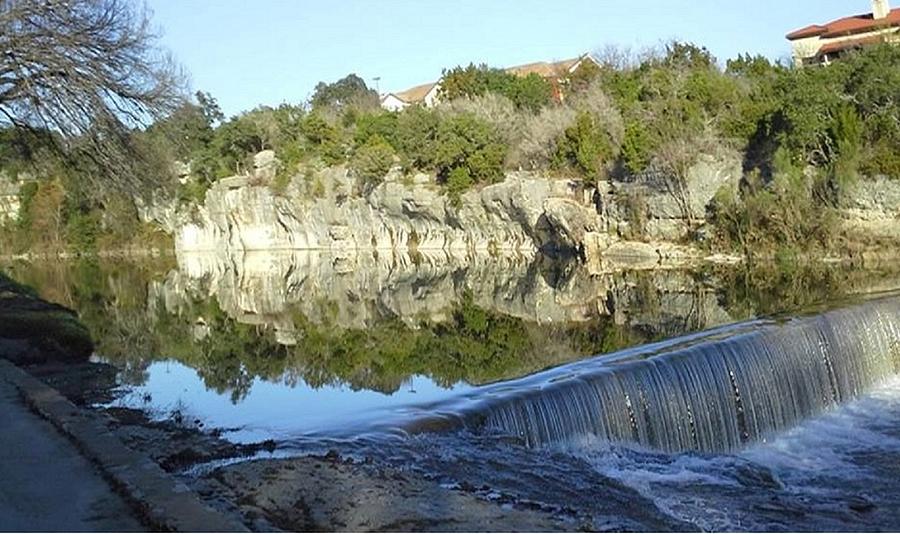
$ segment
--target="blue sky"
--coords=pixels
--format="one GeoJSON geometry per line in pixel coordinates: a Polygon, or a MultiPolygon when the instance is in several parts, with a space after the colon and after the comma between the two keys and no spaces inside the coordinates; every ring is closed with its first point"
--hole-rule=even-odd
{"type": "Polygon", "coordinates": [[[501,66],[572,57],[611,44],[639,48],[675,38],[706,45],[721,61],[742,52],[760,53],[775,59],[789,56],[789,46],[783,35],[796,28],[870,10],[869,0],[766,0],[725,2],[712,0],[253,0],[146,0],[166,45],[190,73],[193,88],[213,93],[228,116],[261,104],[300,103],[308,98],[318,80],[334,81],[353,71],[374,86],[376,76],[382,92],[400,89],[439,78],[442,68],[473,62],[501,66]]]}

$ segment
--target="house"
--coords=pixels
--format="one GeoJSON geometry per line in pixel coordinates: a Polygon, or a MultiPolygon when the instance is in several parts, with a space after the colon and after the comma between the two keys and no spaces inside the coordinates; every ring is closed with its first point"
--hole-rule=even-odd
{"type": "Polygon", "coordinates": [[[382,96],[381,103],[382,107],[391,111],[397,111],[414,104],[420,104],[426,107],[432,107],[437,103],[438,95],[440,88],[440,81],[420,85],[400,92],[392,93],[388,93],[382,96]]]}
{"type": "MultiPolygon", "coordinates": [[[[538,62],[515,66],[504,69],[507,73],[522,77],[532,74],[536,74],[550,81],[554,89],[554,97],[560,100],[564,97],[563,88],[566,78],[587,62],[591,62],[599,67],[599,63],[589,54],[584,54],[576,58],[555,62],[538,62]]],[[[432,107],[438,103],[441,84],[440,78],[438,81],[421,85],[399,92],[388,93],[382,96],[381,101],[382,107],[391,111],[399,111],[411,105],[418,104],[428,107],[432,107]]]]}
{"type": "Polygon", "coordinates": [[[791,43],[793,59],[797,66],[827,64],[849,51],[873,44],[887,42],[900,44],[900,9],[891,9],[887,0],[872,0],[872,12],[838,19],[822,25],[815,24],[793,31],[786,36],[791,43]]]}

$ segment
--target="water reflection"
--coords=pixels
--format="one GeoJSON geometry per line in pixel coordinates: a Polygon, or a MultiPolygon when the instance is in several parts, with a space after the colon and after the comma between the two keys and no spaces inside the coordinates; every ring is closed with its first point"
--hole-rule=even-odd
{"type": "MultiPolygon", "coordinates": [[[[15,264],[4,267],[13,277],[36,288],[43,296],[76,309],[95,336],[99,354],[120,366],[125,384],[141,385],[162,403],[167,387],[154,362],[172,361],[196,374],[181,390],[201,390],[232,405],[245,403],[244,413],[255,413],[253,392],[268,388],[294,392],[293,400],[271,397],[269,404],[338,405],[328,396],[370,392],[380,395],[346,402],[357,412],[390,393],[400,404],[411,380],[419,391],[436,391],[514,378],[582,358],[772,312],[794,309],[852,292],[898,286],[891,270],[858,271],[836,266],[819,265],[793,272],[708,266],[696,269],[619,270],[590,275],[576,264],[555,264],[515,257],[449,257],[365,254],[348,258],[316,253],[274,252],[239,256],[182,255],[176,265],[79,261],[69,264],[15,264]]],[[[278,417],[266,411],[258,418],[278,417]]]]}

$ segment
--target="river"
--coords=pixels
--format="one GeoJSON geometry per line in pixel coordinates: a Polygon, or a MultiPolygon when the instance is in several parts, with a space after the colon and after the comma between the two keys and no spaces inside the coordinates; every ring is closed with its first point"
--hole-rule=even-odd
{"type": "Polygon", "coordinates": [[[885,268],[862,270],[835,264],[754,268],[710,265],[588,274],[578,265],[511,257],[471,258],[467,261],[419,255],[346,259],[311,253],[256,253],[225,260],[209,254],[138,263],[85,260],[55,264],[12,263],[3,268],[46,298],[76,309],[97,340],[97,359],[119,367],[120,390],[111,405],[138,408],[161,420],[174,418],[219,431],[229,440],[245,443],[274,440],[278,457],[332,450],[409,469],[507,506],[530,506],[595,529],[643,529],[641,502],[687,527],[708,530],[888,530],[900,527],[900,377],[900,272],[885,268]],[[640,495],[618,522],[608,523],[617,511],[588,489],[601,487],[640,495]]]}

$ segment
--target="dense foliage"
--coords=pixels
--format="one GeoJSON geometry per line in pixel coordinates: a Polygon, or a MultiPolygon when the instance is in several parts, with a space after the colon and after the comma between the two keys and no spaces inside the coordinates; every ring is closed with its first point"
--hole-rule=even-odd
{"type": "MultiPolygon", "coordinates": [[[[276,180],[269,184],[279,195],[301,190],[285,186],[310,167],[346,164],[359,181],[358,194],[366,194],[392,170],[429,172],[454,200],[470,188],[499,181],[507,170],[530,169],[599,181],[610,176],[627,181],[655,175],[687,214],[686,174],[701,155],[723,146],[742,151],[746,176],[738,192],[721,192],[713,211],[713,243],[746,251],[758,246],[801,245],[828,248],[834,241],[833,211],[854,181],[877,175],[900,176],[900,47],[874,46],[850,54],[826,68],[794,68],[746,55],[728,61],[724,70],[705,48],[675,42],[663,49],[637,58],[613,54],[553,81],[533,75],[520,77],[499,69],[472,65],[445,70],[441,92],[444,101],[432,109],[414,105],[396,113],[379,108],[373,91],[357,75],[318,85],[309,104],[259,108],[225,119],[212,96],[202,92],[149,129],[133,132],[131,141],[157,163],[143,171],[159,185],[152,194],[177,195],[184,202],[200,202],[208,186],[221,177],[252,172],[252,156],[261,150],[274,149],[280,163],[276,180]],[[175,181],[175,160],[190,166],[175,181]]],[[[43,168],[29,172],[44,179],[39,186],[22,189],[23,201],[28,207],[18,224],[28,226],[30,208],[50,212],[61,187],[65,207],[59,228],[87,234],[101,222],[97,212],[112,201],[93,199],[77,186],[95,169],[88,163],[43,159],[43,168]]],[[[0,146],[0,165],[9,179],[20,175],[42,150],[41,135],[24,141],[3,131],[0,146]]],[[[43,228],[47,235],[59,235],[60,230],[43,228]]]]}

